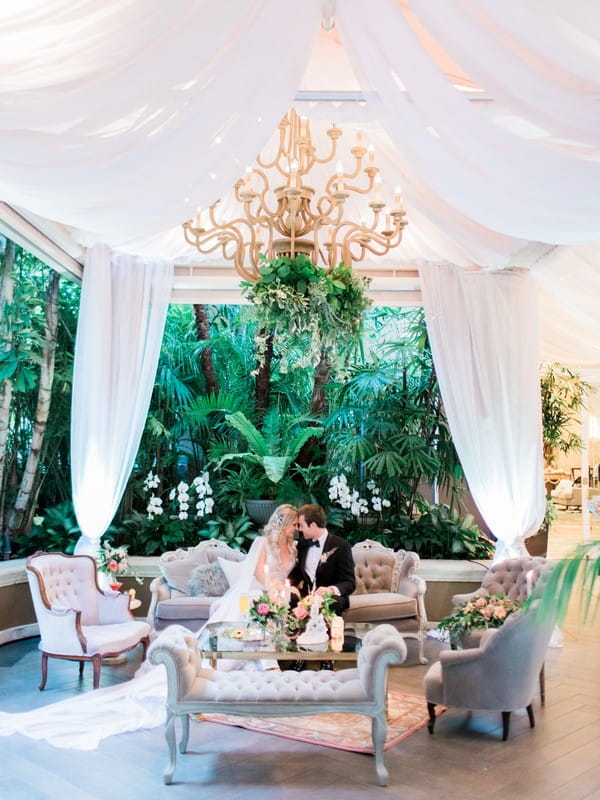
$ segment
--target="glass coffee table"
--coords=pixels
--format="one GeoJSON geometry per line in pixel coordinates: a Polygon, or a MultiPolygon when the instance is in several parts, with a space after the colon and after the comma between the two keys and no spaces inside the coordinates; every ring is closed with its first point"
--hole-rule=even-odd
{"type": "Polygon", "coordinates": [[[362,638],[374,625],[367,623],[357,623],[346,626],[343,640],[329,640],[325,643],[303,647],[294,640],[272,638],[255,625],[241,626],[235,623],[221,622],[207,624],[197,640],[201,657],[211,661],[211,665],[215,668],[217,659],[250,660],[307,661],[356,662],[357,656],[362,644],[362,638]]]}

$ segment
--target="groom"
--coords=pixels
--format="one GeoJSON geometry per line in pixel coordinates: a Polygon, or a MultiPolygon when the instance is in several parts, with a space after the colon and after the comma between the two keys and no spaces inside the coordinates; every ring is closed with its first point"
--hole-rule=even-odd
{"type": "Polygon", "coordinates": [[[355,588],[354,562],[351,547],[347,541],[327,531],[325,513],[321,505],[309,504],[301,507],[298,512],[298,529],[302,534],[298,542],[298,561],[290,577],[303,597],[315,590],[319,595],[329,591],[334,597],[333,611],[340,616],[349,605],[349,596],[355,588]]]}

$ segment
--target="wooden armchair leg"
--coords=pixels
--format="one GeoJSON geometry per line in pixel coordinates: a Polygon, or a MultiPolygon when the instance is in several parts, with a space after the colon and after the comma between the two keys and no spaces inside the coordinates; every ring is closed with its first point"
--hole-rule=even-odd
{"type": "Polygon", "coordinates": [[[42,671],[42,675],[41,682],[39,686],[39,690],[43,691],[45,687],[47,679],[48,661],[48,656],[46,653],[42,653],[41,666],[42,671]]]}
{"type": "Polygon", "coordinates": [[[96,654],[92,657],[93,671],[93,689],[97,689],[99,687],[101,666],[102,662],[102,657],[100,654],[96,654]]]}
{"type": "Polygon", "coordinates": [[[542,664],[539,677],[540,693],[540,699],[542,707],[545,706],[545,664],[542,664]]]}
{"type": "Polygon", "coordinates": [[[532,705],[530,703],[526,708],[531,728],[535,728],[535,719],[532,705]]]}
{"type": "Polygon", "coordinates": [[[430,734],[433,734],[436,716],[435,712],[436,704],[428,702],[427,705],[429,717],[428,728],[430,734]]]}
{"type": "Polygon", "coordinates": [[[505,741],[507,740],[509,733],[510,721],[511,711],[502,711],[502,723],[503,729],[502,740],[505,741]]]}

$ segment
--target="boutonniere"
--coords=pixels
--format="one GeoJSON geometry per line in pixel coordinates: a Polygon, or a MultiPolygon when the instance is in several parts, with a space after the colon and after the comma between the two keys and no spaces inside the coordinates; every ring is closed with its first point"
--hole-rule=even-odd
{"type": "Polygon", "coordinates": [[[330,550],[326,552],[323,553],[320,557],[319,561],[320,565],[324,565],[333,554],[337,551],[338,547],[335,547],[330,550]]]}

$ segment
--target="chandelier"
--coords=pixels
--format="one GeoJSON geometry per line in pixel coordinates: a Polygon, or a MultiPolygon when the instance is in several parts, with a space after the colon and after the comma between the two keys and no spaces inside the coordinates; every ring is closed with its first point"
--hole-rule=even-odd
{"type": "Polygon", "coordinates": [[[329,154],[319,155],[312,139],[309,120],[291,109],[279,124],[279,141],[277,153],[271,161],[265,161],[259,154],[254,166],[247,168],[244,178],[237,181],[234,187],[235,199],[240,208],[238,217],[231,220],[218,218],[218,201],[183,225],[185,240],[205,255],[220,248],[225,259],[233,262],[236,271],[246,280],[254,283],[259,277],[260,255],[264,253],[269,259],[286,254],[292,258],[301,253],[307,254],[314,264],[321,262],[329,271],[341,262],[349,266],[364,259],[368,252],[380,257],[399,245],[406,222],[399,187],[394,192],[394,207],[384,214],[385,204],[381,198],[381,179],[372,146],[364,147],[362,131],[357,131],[356,142],[350,151],[354,159],[353,170],[345,172],[341,161],[337,161],[336,170],[326,181],[320,195],[304,179],[316,164],[328,164],[336,158],[342,130],[334,124],[326,133],[330,141],[329,154]],[[368,204],[372,212],[371,222],[345,220],[345,204],[351,193],[372,196],[368,204]]]}

